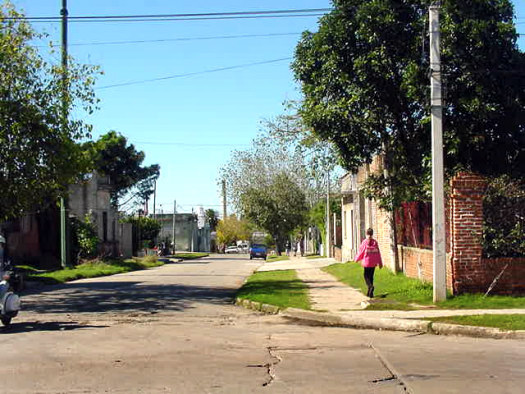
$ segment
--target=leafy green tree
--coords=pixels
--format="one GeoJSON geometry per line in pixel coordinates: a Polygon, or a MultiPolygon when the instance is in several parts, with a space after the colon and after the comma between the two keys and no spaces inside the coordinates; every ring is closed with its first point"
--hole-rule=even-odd
{"type": "Polygon", "coordinates": [[[256,225],[266,231],[273,236],[276,244],[278,253],[283,249],[283,245],[288,236],[298,227],[304,225],[307,206],[304,192],[291,178],[288,174],[282,173],[277,175],[270,185],[262,187],[253,187],[248,189],[241,197],[241,203],[242,211],[246,217],[256,225]]]}
{"type": "Polygon", "coordinates": [[[85,170],[85,161],[77,140],[89,136],[91,128],[82,121],[71,116],[66,123],[62,111],[64,102],[69,114],[74,107],[77,113],[81,109],[90,114],[94,109],[96,102],[92,87],[94,82],[95,68],[77,65],[70,59],[67,77],[67,94],[64,95],[63,70],[44,61],[31,42],[39,36],[8,1],[0,5],[0,190],[0,221],[20,215],[23,211],[40,208],[44,201],[55,201],[85,170]]]}
{"type": "MultiPolygon", "coordinates": [[[[430,181],[430,136],[429,107],[428,10],[431,0],[333,0],[334,11],[320,19],[318,33],[305,32],[296,49],[293,70],[305,96],[300,109],[300,116],[319,138],[334,143],[345,169],[354,170],[362,164],[371,162],[373,155],[384,154],[385,173],[372,176],[366,194],[376,197],[384,208],[392,208],[404,200],[428,197],[430,181]]],[[[444,112],[445,123],[444,142],[445,163],[449,173],[462,168],[486,174],[510,173],[514,176],[523,176],[525,169],[525,90],[523,84],[525,56],[516,46],[517,35],[513,19],[513,9],[509,0],[444,0],[441,11],[443,72],[446,92],[444,112]]]]}
{"type": "Polygon", "coordinates": [[[219,219],[215,210],[211,209],[207,209],[205,212],[208,223],[210,227],[211,231],[215,231],[218,223],[219,221],[219,219]]]}
{"type": "Polygon", "coordinates": [[[219,244],[225,245],[229,245],[234,243],[240,240],[249,240],[251,236],[252,232],[252,226],[248,221],[244,220],[239,220],[236,215],[232,215],[223,220],[218,221],[217,230],[217,240],[219,244]]]}
{"type": "Polygon", "coordinates": [[[109,131],[94,142],[89,142],[84,145],[84,149],[90,153],[93,168],[103,174],[109,176],[112,187],[111,196],[112,202],[115,206],[119,206],[119,200],[126,196],[128,199],[135,199],[142,202],[153,193],[153,187],[154,183],[158,178],[160,173],[160,169],[159,165],[155,164],[148,166],[141,166],[145,158],[145,152],[137,150],[133,144],[128,144],[127,138],[115,131],[109,131]]]}
{"type": "MultiPolygon", "coordinates": [[[[326,245],[326,199],[322,199],[316,204],[308,211],[308,219],[309,223],[316,226],[319,230],[323,244],[326,245]]],[[[336,213],[339,217],[341,214],[341,202],[340,198],[330,197],[330,210],[331,214],[336,213]]]]}
{"type": "Polygon", "coordinates": [[[134,232],[138,238],[138,245],[142,245],[146,244],[150,247],[152,247],[155,240],[159,234],[162,227],[161,223],[154,219],[144,216],[129,216],[121,220],[124,222],[131,223],[134,228],[134,232]]]}

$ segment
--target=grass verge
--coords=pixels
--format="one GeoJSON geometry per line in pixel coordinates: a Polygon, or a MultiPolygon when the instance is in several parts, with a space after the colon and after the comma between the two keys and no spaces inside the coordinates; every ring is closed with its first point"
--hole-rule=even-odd
{"type": "Polygon", "coordinates": [[[268,256],[266,260],[268,262],[273,262],[289,260],[289,256],[285,255],[280,255],[282,256],[276,255],[271,255],[273,256],[268,256]]]}
{"type": "Polygon", "coordinates": [[[160,266],[165,264],[153,256],[148,256],[143,258],[104,260],[95,260],[83,263],[74,267],[41,273],[27,273],[25,279],[43,282],[47,284],[58,284],[68,282],[73,280],[111,275],[150,268],[160,266]]]}
{"type": "Polygon", "coordinates": [[[208,253],[196,252],[189,252],[185,253],[177,253],[172,256],[174,258],[178,258],[186,260],[189,260],[201,258],[209,256],[209,254],[208,253]]]}
{"type": "MultiPolygon", "coordinates": [[[[378,310],[392,309],[401,310],[417,309],[418,305],[423,306],[433,304],[432,284],[407,277],[401,273],[395,273],[385,268],[375,270],[374,284],[376,299],[367,309],[378,310]]],[[[485,297],[481,294],[464,294],[456,296],[450,296],[446,301],[438,303],[435,307],[447,309],[486,309],[525,308],[525,297],[499,296],[491,296],[485,297]]],[[[363,268],[357,263],[350,262],[334,264],[322,269],[333,275],[345,284],[358,289],[365,294],[367,289],[363,277],[363,268]]]]}
{"type": "Polygon", "coordinates": [[[456,316],[430,318],[426,319],[435,322],[463,325],[499,328],[503,330],[525,330],[525,315],[517,314],[502,314],[500,315],[486,314],[480,315],[456,316]]]}
{"type": "Polygon", "coordinates": [[[298,278],[295,270],[285,270],[281,271],[257,272],[250,276],[246,283],[238,290],[236,297],[272,305],[305,309],[311,308],[306,285],[298,278]]]}
{"type": "Polygon", "coordinates": [[[309,255],[305,257],[308,259],[314,259],[325,258],[325,256],[317,255],[309,255]]]}

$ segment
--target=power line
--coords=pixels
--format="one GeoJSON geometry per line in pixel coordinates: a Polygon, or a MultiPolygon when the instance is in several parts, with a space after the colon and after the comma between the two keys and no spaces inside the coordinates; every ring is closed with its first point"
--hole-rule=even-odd
{"type": "Polygon", "coordinates": [[[172,142],[168,142],[140,141],[135,141],[134,144],[155,145],[166,145],[173,146],[196,147],[230,147],[251,146],[248,144],[217,144],[207,143],[209,144],[204,143],[200,144],[201,143],[194,143],[172,142]]]}
{"type": "MultiPolygon", "coordinates": [[[[74,43],[68,45],[70,46],[86,46],[109,45],[136,44],[148,43],[165,42],[192,41],[206,40],[225,39],[253,38],[266,37],[277,37],[284,36],[301,35],[300,31],[295,33],[280,33],[258,34],[233,35],[219,36],[188,37],[164,39],[139,40],[117,41],[88,42],[82,43],[74,43]]],[[[36,46],[42,48],[47,46],[36,46]]]]}
{"type": "MultiPolygon", "coordinates": [[[[247,11],[225,12],[203,13],[162,14],[149,14],[127,15],[102,15],[80,16],[69,16],[68,20],[72,22],[79,21],[135,21],[162,20],[192,20],[215,19],[229,19],[242,18],[265,17],[288,17],[299,16],[302,14],[308,14],[315,15],[326,12],[331,11],[331,8],[314,8],[310,9],[269,10],[259,11],[247,11]]],[[[20,20],[50,22],[61,21],[61,17],[51,16],[41,16],[33,17],[22,16],[18,17],[5,17],[4,20],[20,20]]]]}
{"type": "Polygon", "coordinates": [[[235,69],[245,68],[254,66],[274,63],[283,61],[292,60],[291,56],[286,58],[281,58],[258,62],[237,65],[219,68],[200,71],[182,74],[176,74],[174,75],[156,78],[140,80],[121,83],[102,86],[95,89],[105,89],[110,88],[127,86],[145,83],[160,81],[191,76],[217,72],[235,69]]]}

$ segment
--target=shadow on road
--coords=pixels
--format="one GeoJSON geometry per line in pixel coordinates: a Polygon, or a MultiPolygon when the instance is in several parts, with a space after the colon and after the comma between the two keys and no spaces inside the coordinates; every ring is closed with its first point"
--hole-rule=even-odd
{"type": "Polygon", "coordinates": [[[229,288],[196,286],[192,285],[170,284],[165,285],[155,284],[150,285],[135,281],[119,282],[112,282],[74,283],[44,288],[37,292],[22,297],[24,311],[40,313],[124,312],[144,312],[153,313],[157,311],[181,311],[192,308],[194,302],[202,302],[220,305],[231,304],[236,290],[229,288]]]}
{"type": "Polygon", "coordinates": [[[25,322],[17,323],[13,322],[10,326],[6,327],[2,327],[0,331],[3,335],[10,334],[14,334],[26,332],[45,331],[66,331],[79,329],[105,328],[109,326],[103,325],[98,325],[80,324],[76,322],[25,322]]]}

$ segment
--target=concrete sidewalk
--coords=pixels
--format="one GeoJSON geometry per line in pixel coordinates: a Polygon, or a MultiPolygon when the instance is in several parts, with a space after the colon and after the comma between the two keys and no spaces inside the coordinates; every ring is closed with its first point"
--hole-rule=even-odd
{"type": "Polygon", "coordinates": [[[327,258],[309,259],[298,257],[292,257],[289,261],[267,262],[256,271],[296,270],[298,277],[308,286],[313,312],[290,308],[280,312],[283,316],[293,319],[311,323],[333,326],[347,326],[351,327],[423,332],[430,332],[440,334],[450,334],[497,338],[525,338],[525,331],[508,332],[490,328],[462,326],[439,323],[432,323],[427,319],[433,317],[490,314],[525,314],[525,309],[463,309],[459,310],[425,309],[408,311],[396,310],[385,310],[369,311],[364,309],[371,300],[359,291],[340,282],[333,276],[321,270],[320,268],[336,263],[334,259],[327,258]]]}

